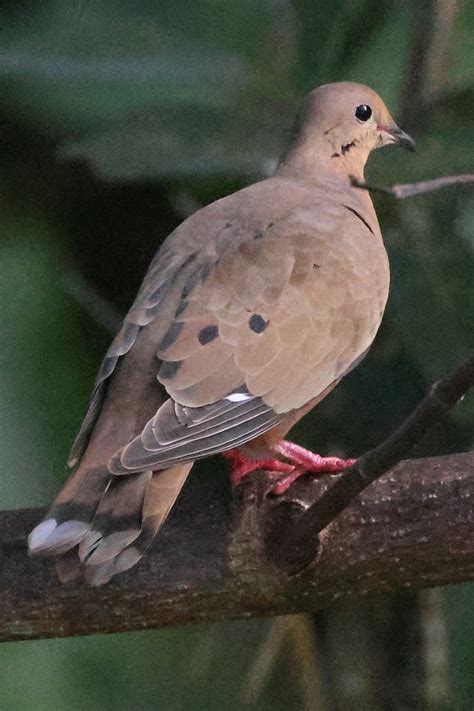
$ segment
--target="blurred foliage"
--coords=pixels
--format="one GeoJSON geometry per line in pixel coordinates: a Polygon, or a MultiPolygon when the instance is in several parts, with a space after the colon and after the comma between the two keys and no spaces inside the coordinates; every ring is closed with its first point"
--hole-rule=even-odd
{"type": "MultiPolygon", "coordinates": [[[[346,79],[368,83],[380,92],[401,125],[414,133],[419,151],[413,159],[392,148],[372,158],[367,176],[379,183],[405,182],[472,170],[474,27],[474,4],[460,1],[448,27],[443,0],[397,3],[393,0],[292,0],[175,0],[171,3],[92,0],[4,1],[0,7],[0,122],[1,304],[0,391],[3,414],[0,425],[1,508],[46,504],[65,477],[64,463],[116,311],[125,311],[157,246],[183,217],[197,207],[271,172],[300,98],[319,82],[346,79]],[[428,70],[434,64],[439,68],[435,83],[428,70]]],[[[429,383],[456,366],[473,346],[474,202],[468,188],[458,188],[397,203],[377,196],[377,208],[390,255],[393,277],[391,300],[378,340],[365,362],[302,424],[295,435],[300,441],[321,450],[358,453],[381,440],[422,395],[429,383]]],[[[6,709],[106,708],[219,709],[244,708],[240,686],[271,623],[245,621],[199,628],[82,639],[4,645],[0,650],[0,705],[6,709]]],[[[338,610],[316,616],[316,639],[323,648],[328,707],[379,709],[373,660],[398,643],[393,629],[412,627],[417,600],[338,610]],[[377,643],[374,647],[374,610],[378,610],[377,643]]],[[[465,585],[445,592],[452,709],[470,709],[474,696],[473,587],[465,585]]],[[[469,398],[418,447],[419,455],[456,451],[473,445],[473,398],[469,398]]],[[[297,660],[286,649],[255,709],[303,708],[297,660]]],[[[402,647],[397,660],[401,698],[417,656],[402,647]]]]}

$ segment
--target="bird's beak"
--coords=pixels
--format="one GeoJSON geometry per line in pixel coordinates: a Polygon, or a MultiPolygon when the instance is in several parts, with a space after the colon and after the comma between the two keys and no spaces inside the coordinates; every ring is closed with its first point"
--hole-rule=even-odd
{"type": "Polygon", "coordinates": [[[415,151],[416,147],[415,140],[414,142],[413,138],[403,131],[396,125],[391,126],[377,125],[378,130],[382,131],[388,134],[392,137],[394,142],[402,146],[411,151],[415,151]]]}

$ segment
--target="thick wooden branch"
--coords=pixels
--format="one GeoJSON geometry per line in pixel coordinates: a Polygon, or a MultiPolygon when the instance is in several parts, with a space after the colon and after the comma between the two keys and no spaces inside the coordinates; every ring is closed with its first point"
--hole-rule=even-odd
{"type": "MultiPolygon", "coordinates": [[[[231,497],[224,472],[220,490],[199,479],[187,487],[150,553],[137,567],[100,589],[59,585],[50,560],[27,558],[25,536],[42,515],[40,510],[0,512],[0,640],[16,640],[136,630],[238,617],[261,616],[312,610],[329,605],[340,598],[451,583],[474,579],[474,452],[438,458],[404,461],[369,487],[322,532],[318,558],[299,575],[289,577],[281,567],[271,563],[265,551],[265,522],[272,519],[281,500],[264,496],[269,482],[263,475],[242,488],[232,516],[229,510],[231,497]]],[[[315,502],[334,482],[335,476],[313,481],[308,477],[296,482],[288,497],[306,507],[315,502]]]]}

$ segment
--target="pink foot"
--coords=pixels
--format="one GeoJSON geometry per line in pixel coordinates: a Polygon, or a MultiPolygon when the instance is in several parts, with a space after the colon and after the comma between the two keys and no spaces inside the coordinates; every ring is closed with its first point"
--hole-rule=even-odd
{"type": "Polygon", "coordinates": [[[356,459],[349,459],[345,460],[337,457],[323,457],[294,443],[284,440],[280,440],[272,448],[275,453],[282,455],[296,465],[304,467],[306,472],[317,473],[329,473],[340,472],[356,463],[356,459]]]}
{"type": "Polygon", "coordinates": [[[294,463],[294,470],[285,476],[280,478],[273,488],[273,493],[277,495],[281,494],[287,490],[301,475],[308,473],[315,473],[320,474],[341,472],[356,463],[357,459],[341,459],[337,457],[322,457],[296,444],[285,440],[281,440],[273,446],[273,451],[278,454],[282,455],[294,463]]]}
{"type": "Polygon", "coordinates": [[[337,457],[322,457],[294,443],[285,440],[281,440],[272,447],[275,454],[283,456],[292,463],[284,462],[277,458],[259,459],[246,458],[239,449],[231,449],[222,454],[231,463],[231,479],[233,486],[239,485],[245,476],[255,471],[262,470],[277,474],[283,474],[272,487],[272,493],[278,495],[283,493],[301,476],[307,473],[315,473],[320,474],[341,472],[354,464],[357,459],[341,459],[337,457]]]}
{"type": "Polygon", "coordinates": [[[223,456],[231,463],[231,479],[233,486],[239,485],[244,477],[250,473],[256,471],[261,470],[278,473],[289,473],[295,471],[295,466],[277,459],[251,459],[246,457],[237,449],[233,449],[223,452],[223,456]]]}

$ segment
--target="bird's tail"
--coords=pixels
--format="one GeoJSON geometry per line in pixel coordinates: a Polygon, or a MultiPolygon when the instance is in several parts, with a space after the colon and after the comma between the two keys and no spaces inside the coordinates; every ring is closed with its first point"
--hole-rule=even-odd
{"type": "Polygon", "coordinates": [[[90,585],[100,585],[109,581],[113,575],[126,570],[137,563],[150,545],[173,505],[191,469],[192,463],[185,463],[172,468],[156,472],[148,471],[120,476],[111,475],[107,468],[103,466],[86,469],[78,468],[72,475],[52,505],[46,516],[29,535],[28,546],[30,554],[60,556],[57,562],[57,570],[61,581],[67,581],[82,575],[90,585]]]}

